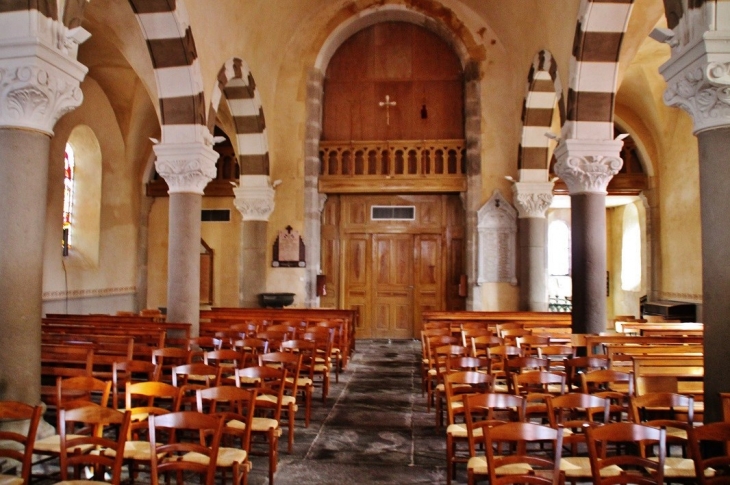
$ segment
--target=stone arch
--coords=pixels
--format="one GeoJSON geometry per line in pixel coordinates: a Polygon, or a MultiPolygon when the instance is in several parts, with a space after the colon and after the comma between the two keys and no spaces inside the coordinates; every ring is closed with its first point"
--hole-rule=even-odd
{"type": "Polygon", "coordinates": [[[259,92],[253,77],[246,62],[238,58],[229,59],[218,73],[217,82],[211,97],[211,102],[208,114],[208,129],[212,136],[220,103],[225,98],[228,103],[235,127],[238,150],[238,162],[243,175],[269,175],[269,159],[265,120],[259,92]]]}
{"type": "Polygon", "coordinates": [[[549,162],[548,156],[549,140],[545,135],[551,128],[555,107],[557,106],[561,127],[565,122],[565,106],[562,97],[562,84],[560,80],[556,63],[550,52],[542,50],[535,57],[528,75],[526,96],[523,102],[522,117],[523,130],[518,155],[518,169],[547,169],[549,162]]]}
{"type": "Polygon", "coordinates": [[[150,2],[146,0],[129,0],[131,6],[139,23],[148,47],[153,66],[158,91],[161,120],[162,142],[179,143],[194,141],[211,143],[211,136],[206,125],[202,76],[200,71],[194,39],[186,11],[182,2],[150,2]]]}
{"type": "Polygon", "coordinates": [[[321,46],[307,81],[305,148],[304,228],[309,242],[307,254],[305,285],[306,289],[305,304],[309,306],[317,306],[316,277],[320,269],[321,239],[321,215],[326,197],[318,192],[318,179],[320,171],[319,144],[322,129],[321,125],[324,75],[331,57],[343,43],[355,33],[378,22],[399,21],[420,25],[445,40],[456,52],[464,68],[465,86],[465,128],[468,190],[463,196],[466,218],[466,232],[467,274],[470,289],[467,299],[467,309],[481,310],[481,301],[475,298],[472,290],[477,279],[477,213],[481,199],[481,129],[480,62],[486,58],[485,48],[475,38],[453,11],[436,2],[410,3],[406,4],[385,3],[381,0],[358,6],[350,4],[334,17],[345,19],[332,30],[321,46]]]}
{"type": "Polygon", "coordinates": [[[570,83],[567,100],[567,118],[562,134],[563,139],[608,140],[613,139],[613,117],[620,49],[632,10],[633,0],[581,0],[573,47],[570,70],[570,83]]]}

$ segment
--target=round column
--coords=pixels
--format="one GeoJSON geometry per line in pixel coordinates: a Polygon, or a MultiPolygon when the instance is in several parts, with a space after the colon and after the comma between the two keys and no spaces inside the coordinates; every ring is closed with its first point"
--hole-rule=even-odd
{"type": "Polygon", "coordinates": [[[623,142],[619,140],[587,140],[569,139],[560,141],[555,151],[556,158],[555,173],[566,182],[571,198],[572,278],[572,329],[574,333],[600,333],[607,329],[606,301],[606,245],[605,206],[606,188],[611,179],[621,168],[623,163],[619,155],[623,142]]]}
{"type": "Polygon", "coordinates": [[[268,220],[274,209],[274,198],[275,192],[270,183],[268,175],[241,175],[238,188],[234,189],[235,199],[234,204],[242,215],[241,254],[239,277],[239,303],[241,307],[258,307],[257,295],[266,291],[267,249],[268,220]]]}
{"type": "Polygon", "coordinates": [[[699,156],[702,245],[702,318],[704,325],[704,422],[714,422],[723,420],[722,404],[719,397],[719,392],[730,392],[730,383],[726,374],[727,352],[726,343],[730,338],[730,301],[727,297],[730,286],[730,268],[727,263],[730,257],[730,226],[726,215],[730,212],[730,200],[727,193],[730,182],[730,101],[729,95],[730,81],[730,18],[715,11],[720,6],[714,2],[697,2],[696,6],[689,8],[679,20],[675,28],[679,35],[665,29],[659,32],[672,49],[672,58],[659,68],[667,83],[664,100],[667,105],[682,108],[692,116],[694,132],[698,139],[699,156]],[[705,22],[705,18],[714,18],[712,23],[705,22]]]}
{"type": "Polygon", "coordinates": [[[153,146],[157,159],[155,163],[157,172],[168,182],[170,199],[169,204],[167,322],[191,323],[191,336],[199,336],[200,288],[200,260],[201,212],[203,191],[208,182],[216,176],[215,165],[218,155],[209,144],[201,142],[191,143],[164,143],[153,146]]]}
{"type": "MultiPolygon", "coordinates": [[[[64,114],[79,106],[84,98],[79,86],[88,69],[75,60],[79,44],[88,38],[89,33],[79,27],[70,31],[61,23],[48,18],[36,10],[0,13],[13,16],[16,28],[0,33],[0,167],[0,274],[0,371],[0,400],[16,400],[38,405],[41,397],[41,332],[43,253],[50,139],[56,121],[64,114]]],[[[61,257],[60,243],[57,255],[61,257]]]]}
{"type": "Polygon", "coordinates": [[[548,311],[546,243],[547,230],[546,221],[546,212],[549,208],[552,201],[553,182],[544,181],[547,177],[547,170],[521,170],[520,181],[513,184],[514,201],[519,215],[520,309],[528,311],[548,311]],[[523,181],[529,178],[529,172],[537,172],[537,178],[543,181],[534,182],[523,181]]]}

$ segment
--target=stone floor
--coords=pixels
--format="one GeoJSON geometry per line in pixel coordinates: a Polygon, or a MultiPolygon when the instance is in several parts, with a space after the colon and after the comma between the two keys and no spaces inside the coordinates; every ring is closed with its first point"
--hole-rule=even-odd
{"type": "MultiPolygon", "coordinates": [[[[296,422],[294,448],[292,454],[286,453],[286,441],[283,436],[280,445],[279,466],[274,480],[277,485],[394,484],[445,484],[445,436],[443,430],[437,433],[434,428],[434,413],[426,413],[425,400],[420,391],[420,342],[411,340],[357,340],[357,349],[346,371],[340,375],[339,383],[334,383],[334,375],[327,403],[322,404],[319,389],[315,391],[310,427],[305,429],[303,419],[296,422]]],[[[267,457],[252,457],[253,469],[249,476],[249,485],[268,485],[267,457]]],[[[463,465],[456,476],[455,484],[467,483],[463,465]]],[[[149,483],[149,477],[142,474],[135,483],[142,485],[149,483]]],[[[48,480],[33,481],[42,485],[54,483],[48,480]]],[[[198,482],[191,478],[190,483],[198,482]]]]}

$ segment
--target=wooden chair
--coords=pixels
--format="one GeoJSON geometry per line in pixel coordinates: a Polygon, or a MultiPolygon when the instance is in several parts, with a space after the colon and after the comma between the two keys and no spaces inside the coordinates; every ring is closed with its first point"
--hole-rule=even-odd
{"type": "Polygon", "coordinates": [[[517,346],[516,338],[531,335],[531,330],[523,328],[507,328],[505,329],[498,330],[498,335],[504,339],[505,345],[517,346]]]}
{"type": "Polygon", "coordinates": [[[609,369],[603,370],[596,370],[581,374],[582,392],[594,394],[611,399],[611,414],[616,421],[626,421],[629,419],[630,407],[629,399],[634,395],[634,379],[631,373],[609,369]]]}
{"type": "Polygon", "coordinates": [[[467,463],[469,457],[460,457],[457,450],[458,443],[468,443],[468,432],[466,423],[464,419],[464,408],[463,401],[466,395],[477,393],[486,393],[490,391],[493,380],[491,375],[479,372],[469,371],[463,371],[445,375],[444,380],[445,396],[448,418],[448,424],[446,432],[446,439],[447,484],[450,484],[455,471],[457,462],[467,463]]]}
{"type": "Polygon", "coordinates": [[[256,366],[236,370],[236,378],[237,386],[245,387],[246,386],[255,387],[257,391],[256,404],[256,413],[252,420],[251,433],[251,443],[250,454],[259,454],[254,448],[255,440],[262,438],[267,447],[267,451],[263,454],[269,458],[269,484],[273,485],[278,461],[278,443],[282,432],[280,421],[285,384],[287,373],[286,369],[277,369],[265,366],[256,366]]]}
{"type": "Polygon", "coordinates": [[[451,331],[449,325],[432,328],[424,328],[421,332],[421,373],[422,395],[426,393],[428,374],[429,370],[431,367],[430,356],[429,339],[433,337],[445,337],[449,339],[449,342],[453,342],[451,331]]]}
{"type": "Polygon", "coordinates": [[[448,360],[452,358],[461,357],[465,357],[467,353],[466,348],[460,345],[448,345],[435,348],[435,361],[436,377],[432,384],[432,399],[435,405],[436,413],[436,428],[439,429],[443,421],[442,409],[444,409],[443,402],[443,398],[445,393],[444,384],[444,377],[447,373],[448,369],[448,360]]]}
{"type": "MultiPolygon", "coordinates": [[[[58,378],[56,384],[56,400],[59,409],[71,409],[93,405],[108,407],[112,381],[104,381],[88,376],[77,376],[64,379],[58,378]]],[[[57,412],[57,433],[35,441],[34,448],[34,453],[50,457],[59,457],[61,452],[61,439],[60,430],[64,424],[57,412]]],[[[68,439],[79,437],[90,432],[89,428],[81,430],[76,436],[67,435],[68,439]]]]}
{"type": "Polygon", "coordinates": [[[498,393],[469,394],[464,397],[464,410],[469,446],[469,459],[467,463],[467,471],[468,483],[473,484],[478,478],[488,476],[486,455],[476,455],[477,445],[484,446],[485,442],[484,429],[489,426],[493,426],[511,421],[522,422],[525,417],[525,406],[526,402],[523,397],[510,394],[498,393]]]}
{"type": "Polygon", "coordinates": [[[438,368],[437,361],[436,349],[440,347],[459,344],[459,338],[449,334],[430,337],[427,338],[427,368],[425,374],[425,387],[427,402],[427,410],[429,413],[434,402],[434,392],[437,385],[438,376],[439,372],[444,370],[438,368]]]}
{"type": "Polygon", "coordinates": [[[488,349],[492,347],[504,345],[504,339],[495,335],[487,336],[471,337],[468,345],[470,348],[470,355],[476,357],[488,357],[488,349]]]}
{"type": "Polygon", "coordinates": [[[279,351],[282,342],[288,339],[288,334],[285,332],[268,330],[266,326],[266,330],[258,332],[255,337],[266,341],[270,352],[273,351],[279,351]]]}
{"type": "Polygon", "coordinates": [[[329,393],[331,369],[332,369],[332,350],[334,342],[334,329],[326,327],[310,327],[301,332],[301,338],[306,341],[311,341],[314,345],[314,359],[310,373],[315,387],[319,386],[322,390],[322,400],[325,404],[329,393]]]}
{"type": "Polygon", "coordinates": [[[217,460],[217,468],[223,471],[222,482],[226,483],[225,471],[231,469],[234,485],[242,485],[247,483],[248,475],[252,467],[249,457],[251,432],[255,409],[256,389],[245,389],[233,386],[218,386],[205,389],[200,389],[196,393],[197,412],[216,415],[222,417],[225,423],[217,460]],[[237,440],[240,445],[235,446],[237,440]]]}
{"type": "Polygon", "coordinates": [[[288,420],[286,425],[288,428],[288,453],[292,454],[294,438],[295,418],[298,409],[297,398],[301,373],[303,355],[286,352],[271,352],[259,355],[259,364],[263,366],[269,366],[286,370],[287,374],[284,383],[285,390],[282,399],[282,410],[286,409],[288,420]]]}
{"type": "Polygon", "coordinates": [[[490,485],[522,484],[527,483],[538,485],[557,485],[563,483],[563,478],[560,469],[560,463],[562,450],[563,432],[562,428],[555,429],[547,426],[523,422],[512,422],[494,426],[487,426],[483,428],[486,444],[486,458],[490,485]],[[549,451],[543,451],[539,453],[534,450],[528,450],[527,444],[540,444],[541,448],[547,442],[549,451]],[[509,453],[502,453],[506,446],[515,452],[509,453]]]}
{"type": "Polygon", "coordinates": [[[222,344],[221,348],[229,349],[233,348],[233,343],[238,340],[247,336],[245,331],[238,330],[230,328],[226,330],[222,330],[215,332],[214,337],[221,340],[222,344]]]}
{"type": "Polygon", "coordinates": [[[147,382],[128,382],[125,389],[125,409],[132,413],[132,422],[130,426],[129,436],[124,449],[124,459],[128,463],[130,482],[133,483],[136,476],[139,465],[149,466],[151,458],[148,430],[148,418],[178,411],[180,405],[181,389],[168,383],[153,381],[147,382]]]}
{"type": "Polygon", "coordinates": [[[121,480],[121,473],[124,457],[124,449],[129,430],[131,415],[130,411],[124,412],[100,406],[86,406],[73,409],[67,409],[61,408],[59,421],[64,424],[60,427],[60,470],[62,481],[56,485],[72,485],[78,483],[82,467],[87,467],[93,471],[94,482],[87,483],[108,483],[105,479],[105,472],[110,475],[109,483],[119,485],[121,480]],[[94,430],[88,435],[74,435],[66,432],[71,427],[79,424],[90,427],[94,430]],[[74,480],[68,481],[68,467],[75,467],[74,480]],[[112,434],[104,428],[108,425],[116,428],[112,434]]]}
{"type": "Polygon", "coordinates": [[[139,360],[129,360],[127,361],[115,362],[112,367],[112,404],[115,409],[120,409],[120,403],[122,403],[126,385],[129,382],[141,382],[154,381],[157,375],[157,366],[151,362],[139,360]]]}
{"type": "Polygon", "coordinates": [[[730,441],[730,423],[724,422],[716,422],[693,428],[690,433],[690,439],[691,453],[695,463],[695,472],[700,485],[724,485],[730,483],[730,451],[727,446],[730,441]]]}
{"type": "Polygon", "coordinates": [[[202,360],[202,355],[204,352],[221,349],[223,344],[223,340],[219,338],[208,336],[201,336],[188,339],[187,344],[187,349],[192,352],[191,362],[196,362],[202,360]]]}
{"type": "Polygon", "coordinates": [[[328,320],[326,321],[320,321],[315,324],[318,327],[324,327],[332,330],[332,343],[330,357],[333,360],[334,364],[336,382],[339,383],[339,375],[344,365],[344,358],[346,346],[347,346],[346,325],[343,320],[328,320]]]}
{"type": "Polygon", "coordinates": [[[505,378],[508,386],[507,391],[510,393],[514,393],[514,377],[519,374],[529,371],[547,371],[549,366],[549,361],[545,358],[529,355],[531,356],[524,356],[512,357],[505,360],[503,364],[504,368],[505,378]]]}
{"type": "Polygon", "coordinates": [[[461,345],[468,348],[471,344],[471,339],[478,337],[486,337],[494,335],[493,331],[487,328],[483,327],[478,327],[474,328],[466,327],[462,323],[461,336],[461,345]]]}
{"type": "Polygon", "coordinates": [[[515,394],[525,397],[526,403],[526,420],[536,419],[541,423],[547,423],[548,419],[547,415],[548,411],[547,401],[554,396],[565,394],[566,387],[565,382],[566,378],[565,374],[560,372],[540,371],[529,371],[514,376],[514,382],[513,386],[515,394]]]}
{"type": "Polygon", "coordinates": [[[582,385],[581,374],[595,370],[608,369],[609,363],[608,358],[604,356],[592,356],[590,357],[576,357],[563,359],[563,367],[567,377],[567,381],[570,391],[582,391],[582,385]]]}
{"type": "Polygon", "coordinates": [[[216,468],[223,425],[223,418],[194,411],[181,411],[167,414],[149,417],[149,433],[151,450],[150,473],[152,485],[159,485],[159,475],[163,473],[176,472],[179,482],[183,472],[192,472],[200,474],[203,478],[200,482],[206,485],[214,485],[216,468]],[[158,443],[158,432],[162,428],[170,437],[168,443],[158,443]],[[192,441],[184,441],[183,437],[191,433],[197,435],[192,441]]]}
{"type": "Polygon", "coordinates": [[[549,364],[549,370],[566,371],[564,364],[566,359],[574,358],[576,354],[576,348],[569,345],[549,345],[545,346],[537,347],[539,357],[547,359],[549,364]]]}
{"type": "Polygon", "coordinates": [[[730,422],[730,393],[720,393],[721,403],[722,401],[723,419],[726,422],[730,422]]]}
{"type": "Polygon", "coordinates": [[[173,367],[191,363],[193,354],[190,350],[173,347],[162,347],[164,348],[153,349],[151,357],[152,363],[158,366],[156,380],[163,381],[168,383],[172,382],[172,376],[171,371],[173,367]]]}
{"type": "Polygon", "coordinates": [[[239,368],[244,368],[250,366],[258,365],[258,355],[265,353],[269,351],[268,344],[266,340],[254,337],[248,337],[234,341],[233,348],[242,354],[242,364],[239,368]]]}
{"type": "Polygon", "coordinates": [[[556,429],[561,426],[564,430],[563,444],[570,449],[570,456],[562,456],[560,465],[567,481],[573,483],[593,480],[589,456],[579,456],[587,444],[585,429],[592,426],[597,426],[609,421],[610,400],[595,395],[580,393],[569,393],[552,397],[547,400],[547,412],[550,426],[556,429]]]}
{"type": "Polygon", "coordinates": [[[635,423],[622,422],[610,423],[596,427],[590,427],[586,429],[589,454],[594,485],[620,484],[651,485],[662,485],[664,481],[664,471],[666,452],[666,431],[662,428],[657,428],[635,423]],[[633,450],[633,453],[628,453],[629,446],[641,445],[645,447],[650,443],[658,448],[658,456],[656,460],[652,460],[642,455],[641,449],[633,450]],[[608,450],[615,450],[618,445],[622,453],[609,455],[608,450]]]}
{"type": "Polygon", "coordinates": [[[509,385],[506,379],[506,361],[511,358],[523,356],[523,350],[513,345],[500,345],[487,348],[487,356],[490,360],[490,368],[489,373],[495,377],[495,389],[499,392],[509,392],[509,385]]]}
{"type": "Polygon", "coordinates": [[[0,442],[5,443],[0,448],[0,462],[7,459],[17,461],[20,465],[20,475],[0,474],[0,483],[11,485],[21,485],[30,483],[30,479],[34,446],[36,435],[42,412],[42,406],[32,406],[25,403],[13,401],[0,401],[0,442]],[[19,421],[21,420],[27,421],[27,431],[21,434],[20,429],[4,429],[6,421],[19,421]],[[9,446],[12,442],[13,446],[9,446]]]}
{"type": "Polygon", "coordinates": [[[519,336],[515,338],[516,346],[522,348],[525,356],[539,356],[539,347],[546,347],[550,345],[550,336],[534,335],[530,334],[519,336]]]}
{"type": "Polygon", "coordinates": [[[185,410],[189,405],[192,410],[195,406],[195,392],[199,389],[215,386],[219,384],[221,376],[221,367],[206,364],[198,361],[197,363],[187,364],[176,366],[171,369],[172,383],[173,386],[180,388],[180,393],[178,410],[185,410]]]}

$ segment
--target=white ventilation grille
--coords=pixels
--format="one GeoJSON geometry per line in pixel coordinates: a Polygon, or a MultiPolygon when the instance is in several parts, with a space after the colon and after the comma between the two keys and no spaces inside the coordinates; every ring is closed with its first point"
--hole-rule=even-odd
{"type": "Polygon", "coordinates": [[[388,220],[409,221],[415,220],[415,206],[371,206],[371,220],[388,221],[388,220]]]}

